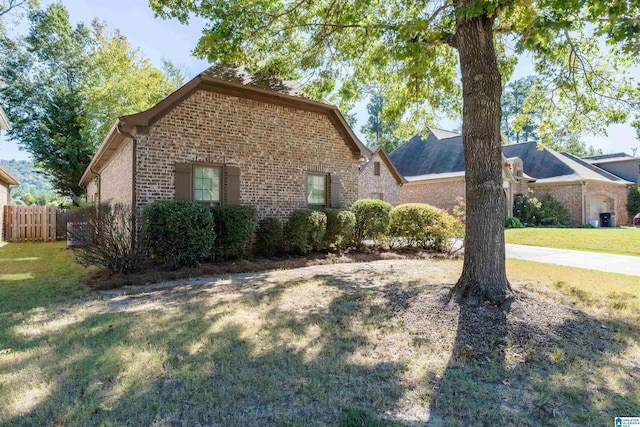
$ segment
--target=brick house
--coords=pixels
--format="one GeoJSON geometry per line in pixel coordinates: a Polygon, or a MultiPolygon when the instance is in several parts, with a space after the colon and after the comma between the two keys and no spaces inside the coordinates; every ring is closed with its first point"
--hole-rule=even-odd
{"type": "Polygon", "coordinates": [[[87,190],[88,201],[132,204],[137,208],[152,201],[165,199],[194,200],[212,205],[225,204],[240,204],[256,207],[260,218],[270,216],[283,219],[292,211],[308,207],[348,206],[358,198],[358,161],[371,153],[357,138],[336,106],[306,98],[297,90],[294,83],[247,73],[241,68],[212,66],[147,111],[118,118],[91,161],[80,182],[87,190]]]}
{"type": "Polygon", "coordinates": [[[386,152],[382,146],[371,147],[372,154],[361,161],[359,172],[359,180],[358,199],[374,198],[387,201],[394,206],[400,204],[400,188],[406,181],[399,173],[389,158],[386,152]]]}
{"type": "MultiPolygon", "coordinates": [[[[434,130],[423,140],[419,135],[415,136],[388,155],[407,182],[400,188],[400,203],[426,203],[448,211],[449,213],[465,199],[464,152],[460,134],[439,130],[434,130]]],[[[511,215],[513,208],[513,197],[521,180],[517,180],[513,174],[510,166],[516,159],[507,160],[503,156],[503,188],[505,195],[505,215],[511,215]]]]}
{"type": "Polygon", "coordinates": [[[20,184],[4,167],[0,166],[0,240],[3,240],[4,236],[4,206],[7,206],[11,204],[11,188],[20,184]]]}
{"type": "MultiPolygon", "coordinates": [[[[612,213],[618,224],[626,224],[628,220],[626,205],[628,188],[632,183],[570,154],[546,148],[538,149],[536,141],[503,146],[504,164],[503,171],[506,205],[506,213],[510,213],[509,209],[512,204],[513,196],[531,191],[536,197],[541,198],[548,194],[560,201],[570,212],[572,223],[585,224],[599,219],[601,213],[612,213]]],[[[456,203],[456,198],[465,196],[464,165],[464,152],[461,135],[435,130],[426,139],[416,136],[392,152],[389,156],[408,183],[401,188],[401,203],[414,202],[424,202],[446,209],[451,209],[456,203]]]]}

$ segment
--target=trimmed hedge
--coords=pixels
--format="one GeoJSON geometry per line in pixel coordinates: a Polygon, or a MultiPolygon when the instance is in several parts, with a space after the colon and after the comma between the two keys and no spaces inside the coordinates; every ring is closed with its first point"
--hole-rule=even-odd
{"type": "Polygon", "coordinates": [[[629,216],[630,223],[638,212],[640,214],[640,186],[637,187],[633,187],[629,189],[627,205],[627,209],[629,216]]]}
{"type": "Polygon", "coordinates": [[[257,213],[255,208],[246,206],[236,205],[224,205],[212,208],[212,210],[215,226],[216,238],[216,242],[213,248],[213,254],[224,258],[244,256],[248,247],[251,243],[256,226],[257,220],[257,213]]]}
{"type": "Polygon", "coordinates": [[[355,235],[355,242],[359,245],[366,239],[377,239],[386,235],[390,221],[389,214],[393,206],[389,203],[381,200],[373,199],[362,199],[357,201],[353,204],[351,209],[354,213],[356,218],[355,235]]]}
{"type": "Polygon", "coordinates": [[[213,216],[209,208],[196,202],[168,200],[153,202],[142,207],[142,220],[146,246],[155,260],[167,264],[174,269],[185,266],[194,266],[210,254],[215,240],[213,216]]]}
{"type": "Polygon", "coordinates": [[[419,204],[405,204],[394,207],[390,213],[390,236],[403,238],[407,246],[415,246],[426,249],[431,249],[437,251],[444,251],[451,239],[455,238],[462,237],[464,233],[464,227],[462,223],[454,217],[439,209],[427,204],[419,204]]]}
{"type": "Polygon", "coordinates": [[[267,217],[259,221],[256,229],[255,238],[254,250],[256,254],[269,256],[278,254],[283,251],[284,242],[283,227],[281,222],[274,218],[267,217]]]}
{"type": "Polygon", "coordinates": [[[325,245],[331,250],[341,251],[353,243],[353,240],[355,232],[356,218],[353,212],[346,210],[329,208],[324,210],[327,217],[326,233],[324,239],[325,245]]]}
{"type": "Polygon", "coordinates": [[[292,212],[289,216],[284,228],[285,243],[288,251],[295,253],[304,254],[318,250],[326,233],[327,217],[323,212],[306,209],[292,212]]]}
{"type": "Polygon", "coordinates": [[[524,228],[524,226],[520,220],[518,218],[510,216],[506,216],[505,219],[505,228],[511,229],[516,228],[524,228]]]}
{"type": "Polygon", "coordinates": [[[570,213],[560,202],[548,193],[541,201],[529,194],[527,195],[516,195],[514,199],[514,210],[513,208],[514,217],[518,218],[524,226],[562,226],[571,224],[570,213]]]}

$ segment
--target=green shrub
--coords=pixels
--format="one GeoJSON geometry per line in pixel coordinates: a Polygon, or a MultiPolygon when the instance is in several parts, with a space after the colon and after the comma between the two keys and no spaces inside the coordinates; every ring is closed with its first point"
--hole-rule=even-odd
{"type": "Polygon", "coordinates": [[[280,221],[274,218],[264,218],[258,222],[254,247],[256,254],[265,255],[275,255],[279,253],[283,250],[283,227],[280,221]]]}
{"type": "Polygon", "coordinates": [[[213,208],[212,211],[215,225],[216,239],[213,249],[213,253],[217,256],[224,258],[237,257],[245,255],[248,247],[251,243],[256,226],[257,220],[257,213],[254,207],[235,205],[224,205],[213,208]]]}
{"type": "Polygon", "coordinates": [[[355,235],[355,242],[360,245],[364,239],[371,239],[375,240],[386,236],[390,221],[389,216],[392,206],[390,203],[380,200],[374,199],[362,199],[355,202],[351,208],[354,213],[356,218],[355,235]]]}
{"type": "Polygon", "coordinates": [[[318,250],[326,233],[327,217],[323,212],[306,209],[292,212],[289,216],[284,228],[284,235],[287,248],[290,252],[304,254],[318,250]]]}
{"type": "Polygon", "coordinates": [[[215,238],[213,217],[209,208],[195,202],[169,200],[165,201],[158,201],[145,205],[142,209],[142,220],[146,246],[155,260],[167,264],[174,269],[184,266],[194,266],[211,253],[215,238]]]}
{"type": "Polygon", "coordinates": [[[640,186],[636,187],[632,187],[629,191],[627,205],[627,210],[631,221],[634,218],[636,214],[640,212],[640,186]]]}
{"type": "Polygon", "coordinates": [[[514,217],[518,218],[524,226],[558,226],[569,225],[571,222],[570,213],[556,198],[547,193],[541,201],[530,195],[517,195],[514,199],[514,217]]]}
{"type": "Polygon", "coordinates": [[[327,217],[326,233],[324,239],[325,245],[332,250],[341,251],[353,243],[356,219],[355,215],[352,211],[337,209],[325,209],[324,212],[327,217]]]}
{"type": "Polygon", "coordinates": [[[390,235],[404,239],[405,243],[410,246],[415,246],[426,249],[430,249],[438,251],[444,251],[451,239],[455,238],[462,237],[464,230],[462,222],[443,211],[437,208],[427,204],[416,204],[399,205],[393,208],[390,213],[390,235]]]}
{"type": "Polygon", "coordinates": [[[508,229],[515,228],[524,228],[524,226],[520,220],[518,218],[510,216],[506,216],[505,221],[505,228],[510,228],[508,229]]]}

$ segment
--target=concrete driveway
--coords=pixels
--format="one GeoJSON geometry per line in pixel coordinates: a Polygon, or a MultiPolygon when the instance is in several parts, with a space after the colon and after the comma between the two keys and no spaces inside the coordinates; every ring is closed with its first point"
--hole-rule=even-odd
{"type": "Polygon", "coordinates": [[[546,263],[575,267],[636,276],[640,276],[640,257],[580,251],[542,247],[514,244],[506,244],[506,257],[511,258],[546,263]]]}

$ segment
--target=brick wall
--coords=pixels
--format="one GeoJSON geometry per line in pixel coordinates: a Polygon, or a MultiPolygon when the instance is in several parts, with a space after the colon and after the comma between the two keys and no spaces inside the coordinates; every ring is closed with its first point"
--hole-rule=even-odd
{"type": "Polygon", "coordinates": [[[582,224],[582,191],[581,184],[579,183],[568,185],[536,185],[533,183],[529,186],[535,197],[540,200],[544,199],[545,195],[548,194],[557,199],[569,211],[572,224],[582,224]]]}
{"type": "MultiPolygon", "coordinates": [[[[256,207],[260,217],[271,216],[283,219],[292,211],[306,207],[306,176],[308,172],[321,172],[341,175],[341,205],[351,205],[358,197],[358,155],[352,152],[326,115],[234,97],[201,90],[197,91],[149,128],[149,134],[138,136],[136,186],[138,204],[142,205],[151,201],[175,198],[175,178],[174,171],[176,162],[203,162],[238,166],[240,170],[240,199],[242,204],[256,207]]],[[[103,200],[106,195],[104,186],[102,192],[103,200]]]]}
{"type": "Polygon", "coordinates": [[[628,193],[628,188],[625,186],[601,183],[597,183],[589,182],[585,189],[585,194],[587,197],[586,209],[587,209],[586,215],[587,219],[591,217],[589,197],[594,196],[607,196],[613,200],[613,212],[616,216],[615,220],[617,225],[624,225],[629,223],[628,213],[626,209],[628,193]]]}
{"type": "Polygon", "coordinates": [[[457,197],[465,198],[465,186],[464,177],[460,177],[459,179],[415,184],[414,183],[404,184],[400,190],[400,203],[426,203],[445,210],[452,214],[453,208],[459,204],[457,197]]]}
{"type": "Polygon", "coordinates": [[[381,193],[384,200],[395,206],[400,203],[400,186],[387,166],[376,152],[369,160],[361,166],[359,174],[359,182],[358,199],[370,198],[372,193],[381,193]],[[375,162],[379,162],[380,166],[380,175],[376,176],[374,173],[374,166],[375,162]]]}
{"type": "Polygon", "coordinates": [[[8,186],[4,182],[0,182],[0,240],[4,240],[4,225],[3,221],[4,215],[4,206],[10,204],[10,191],[8,186]]]}
{"type": "MultiPolygon", "coordinates": [[[[103,169],[100,174],[99,183],[100,187],[99,192],[101,202],[131,204],[133,195],[132,190],[132,179],[133,143],[129,140],[120,149],[103,169]]],[[[92,185],[87,185],[87,191],[88,197],[97,191],[92,179],[92,185]]]]}

